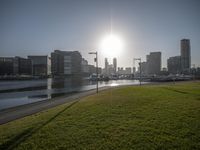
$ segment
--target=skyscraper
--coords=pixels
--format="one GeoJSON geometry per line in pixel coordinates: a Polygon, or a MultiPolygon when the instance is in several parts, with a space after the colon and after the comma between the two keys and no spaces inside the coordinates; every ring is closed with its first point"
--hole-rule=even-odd
{"type": "Polygon", "coordinates": [[[108,65],[108,60],[109,59],[105,58],[105,73],[107,76],[108,72],[108,67],[109,63],[108,65]]]}
{"type": "Polygon", "coordinates": [[[188,39],[182,39],[181,42],[181,46],[180,44],[181,50],[181,63],[182,71],[186,71],[190,69],[191,65],[191,55],[190,44],[190,40],[188,39]]]}
{"type": "Polygon", "coordinates": [[[114,72],[116,75],[117,67],[117,59],[115,58],[113,58],[113,62],[114,72]]]}

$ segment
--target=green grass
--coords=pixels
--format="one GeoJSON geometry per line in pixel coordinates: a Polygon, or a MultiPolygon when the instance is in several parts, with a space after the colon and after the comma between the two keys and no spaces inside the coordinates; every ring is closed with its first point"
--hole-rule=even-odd
{"type": "Polygon", "coordinates": [[[83,98],[79,101],[66,104],[9,123],[0,126],[0,149],[75,149],[100,149],[104,150],[109,149],[164,149],[200,149],[200,82],[187,82],[185,83],[163,85],[146,85],[141,87],[137,86],[123,87],[116,89],[111,89],[101,92],[97,95],[93,95],[83,98]]]}

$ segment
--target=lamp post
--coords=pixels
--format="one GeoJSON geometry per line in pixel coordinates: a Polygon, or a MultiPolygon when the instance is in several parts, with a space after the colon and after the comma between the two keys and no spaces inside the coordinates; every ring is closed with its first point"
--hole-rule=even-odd
{"type": "Polygon", "coordinates": [[[140,70],[140,85],[141,87],[141,58],[134,58],[134,61],[137,61],[137,59],[140,63],[139,62],[140,70]]]}
{"type": "Polygon", "coordinates": [[[97,79],[96,84],[96,93],[98,93],[98,55],[97,51],[95,52],[89,52],[89,54],[93,54],[97,56],[94,58],[94,60],[96,63],[96,71],[97,77],[96,81],[97,79]]]}

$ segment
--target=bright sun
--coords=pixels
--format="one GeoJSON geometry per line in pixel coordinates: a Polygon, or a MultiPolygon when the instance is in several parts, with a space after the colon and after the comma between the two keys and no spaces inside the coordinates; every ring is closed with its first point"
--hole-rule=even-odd
{"type": "Polygon", "coordinates": [[[106,57],[115,57],[119,56],[123,48],[123,43],[120,37],[116,35],[112,34],[110,34],[106,36],[102,39],[100,47],[100,49],[105,56],[106,57]]]}

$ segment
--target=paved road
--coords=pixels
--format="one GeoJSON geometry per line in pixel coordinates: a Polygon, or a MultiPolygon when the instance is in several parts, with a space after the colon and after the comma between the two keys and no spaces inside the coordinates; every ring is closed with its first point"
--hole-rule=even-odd
{"type": "MultiPolygon", "coordinates": [[[[88,96],[96,93],[96,90],[92,90],[84,92],[74,94],[66,97],[66,96],[55,98],[50,100],[46,100],[29,104],[24,105],[11,108],[10,108],[3,110],[0,111],[0,125],[17,119],[22,118],[26,116],[28,116],[41,111],[54,107],[65,103],[74,101],[78,101],[80,98],[88,96]]],[[[105,90],[113,87],[103,87],[98,90],[100,91],[105,90]]]]}

